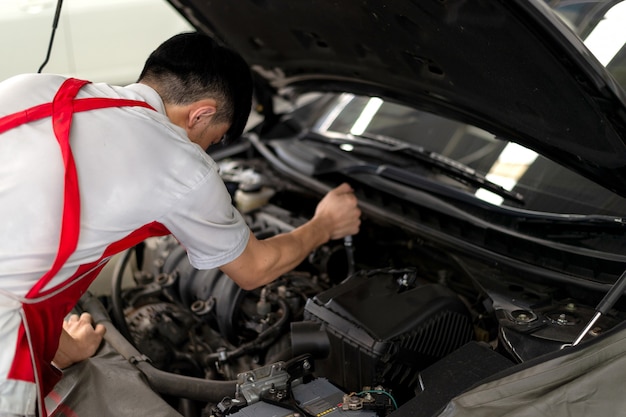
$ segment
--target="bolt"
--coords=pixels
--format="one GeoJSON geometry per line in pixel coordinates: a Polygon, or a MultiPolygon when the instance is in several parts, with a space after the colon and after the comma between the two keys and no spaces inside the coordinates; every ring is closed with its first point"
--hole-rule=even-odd
{"type": "Polygon", "coordinates": [[[600,327],[595,327],[589,331],[589,335],[590,334],[593,336],[597,336],[602,332],[602,328],[600,327]]]}

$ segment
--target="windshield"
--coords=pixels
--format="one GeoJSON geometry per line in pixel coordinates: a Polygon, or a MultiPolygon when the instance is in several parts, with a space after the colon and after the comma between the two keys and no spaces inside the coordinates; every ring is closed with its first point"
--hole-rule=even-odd
{"type": "MultiPolygon", "coordinates": [[[[438,154],[467,166],[492,182],[523,196],[523,204],[510,199],[506,199],[483,188],[469,186],[465,183],[440,175],[434,175],[430,178],[473,194],[476,198],[497,206],[521,208],[534,211],[562,214],[605,215],[621,217],[626,216],[626,200],[601,186],[545,158],[531,150],[475,127],[374,97],[360,96],[346,93],[335,95],[323,116],[317,120],[313,130],[319,134],[328,136],[393,138],[438,154]]],[[[349,152],[350,148],[343,145],[342,150],[349,152]]],[[[375,152],[370,158],[378,158],[375,152]]]]}
{"type": "Polygon", "coordinates": [[[626,89],[626,37],[626,2],[611,0],[546,0],[546,2],[556,13],[583,41],[586,46],[598,60],[613,76],[625,91],[626,89]]]}

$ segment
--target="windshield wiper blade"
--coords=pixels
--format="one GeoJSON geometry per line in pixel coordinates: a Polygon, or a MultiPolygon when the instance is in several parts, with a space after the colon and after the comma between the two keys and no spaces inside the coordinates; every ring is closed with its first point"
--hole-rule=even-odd
{"type": "Polygon", "coordinates": [[[427,150],[422,147],[407,143],[388,136],[368,134],[355,135],[330,132],[309,132],[304,137],[322,140],[328,143],[343,145],[361,146],[378,149],[388,152],[407,155],[431,167],[437,168],[443,173],[452,178],[469,185],[487,190],[507,200],[524,205],[524,196],[520,193],[511,191],[489,180],[483,175],[471,168],[457,161],[440,154],[427,150]]]}

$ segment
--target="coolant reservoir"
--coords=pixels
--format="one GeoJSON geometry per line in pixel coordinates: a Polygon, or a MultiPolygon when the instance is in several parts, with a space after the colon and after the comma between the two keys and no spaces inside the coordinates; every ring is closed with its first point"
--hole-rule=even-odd
{"type": "Polygon", "coordinates": [[[259,189],[252,191],[245,191],[241,189],[236,190],[234,196],[235,205],[241,213],[245,213],[266,205],[275,192],[272,188],[263,186],[259,189]]]}

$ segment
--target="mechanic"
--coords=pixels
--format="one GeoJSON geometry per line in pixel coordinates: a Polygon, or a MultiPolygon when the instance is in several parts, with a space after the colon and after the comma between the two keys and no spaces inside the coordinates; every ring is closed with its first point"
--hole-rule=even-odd
{"type": "Polygon", "coordinates": [[[0,415],[47,415],[41,401],[59,379],[60,369],[93,355],[105,332],[101,326],[92,327],[89,314],[64,319],[111,256],[152,236],[171,234],[186,248],[191,264],[198,269],[219,268],[245,290],[264,285],[297,266],[310,252],[323,243],[359,232],[360,211],[350,185],[343,184],[330,191],[319,203],[311,220],[292,232],[257,241],[234,206],[214,162],[205,151],[222,140],[235,138],[243,132],[251,106],[252,82],[248,66],[240,56],[199,33],[183,33],[164,42],[148,58],[137,83],[124,87],[83,81],[52,74],[23,74],[0,83],[0,215],[3,238],[0,242],[0,415]]]}

